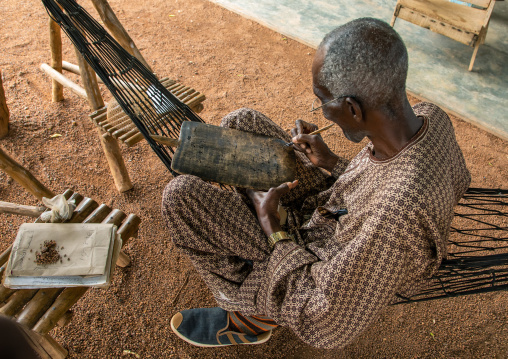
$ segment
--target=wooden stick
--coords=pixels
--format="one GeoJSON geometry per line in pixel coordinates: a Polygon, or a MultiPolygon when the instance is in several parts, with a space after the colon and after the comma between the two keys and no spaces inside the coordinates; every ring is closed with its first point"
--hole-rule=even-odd
{"type": "Polygon", "coordinates": [[[4,265],[8,260],[10,256],[12,249],[12,245],[10,246],[0,254],[0,266],[4,266],[4,265]]]}
{"type": "MultiPolygon", "coordinates": [[[[333,126],[334,126],[334,123],[332,123],[322,128],[317,130],[310,133],[308,134],[310,135],[314,135],[318,134],[327,130],[333,126]]],[[[296,143],[291,142],[287,142],[285,146],[289,147],[290,146],[294,145],[296,143]]]]}
{"type": "Polygon", "coordinates": [[[108,133],[104,132],[104,134],[98,127],[99,136],[102,146],[112,174],[115,185],[117,189],[120,193],[127,191],[133,188],[133,186],[128,174],[127,169],[119,148],[118,141],[108,133]]]}
{"type": "Polygon", "coordinates": [[[122,250],[121,250],[118,257],[116,264],[118,266],[122,268],[124,268],[128,266],[130,264],[131,260],[129,256],[122,250]]]}
{"type": "Polygon", "coordinates": [[[70,220],[69,220],[65,222],[72,223],[82,223],[84,219],[88,217],[98,206],[97,202],[89,198],[85,198],[75,209],[72,216],[70,220]]]}
{"type": "MultiPolygon", "coordinates": [[[[72,198],[70,197],[74,195],[74,191],[70,189],[66,189],[63,194],[64,198],[68,199],[72,198]]],[[[82,199],[83,198],[79,199],[82,200],[82,199]]]]}
{"type": "Polygon", "coordinates": [[[64,327],[69,324],[72,319],[74,315],[74,313],[70,310],[68,310],[68,311],[64,313],[64,315],[60,317],[61,318],[57,321],[57,325],[60,327],[64,327]]]}
{"type": "MultiPolygon", "coordinates": [[[[13,289],[7,288],[0,284],[0,303],[4,303],[9,296],[15,291],[13,289]]],[[[2,267],[0,267],[0,278],[3,278],[3,275],[5,271],[5,265],[4,267],[2,263],[2,267]]]]}
{"type": "Polygon", "coordinates": [[[4,303],[15,291],[15,290],[0,285],[0,303],[4,303]]]}
{"type": "Polygon", "coordinates": [[[330,124],[322,128],[317,130],[310,133],[309,135],[315,135],[327,130],[336,124],[333,123],[331,124],[330,124]]]}
{"type": "Polygon", "coordinates": [[[131,147],[138,143],[139,142],[143,140],[144,140],[144,136],[140,133],[137,134],[131,137],[126,140],[125,139],[125,144],[129,147],[131,147]]]}
{"type": "Polygon", "coordinates": [[[0,201],[0,213],[14,214],[19,215],[33,217],[39,217],[41,213],[43,213],[46,209],[46,207],[42,207],[22,205],[13,203],[0,201]]]}
{"type": "Polygon", "coordinates": [[[100,223],[105,223],[110,224],[112,223],[118,226],[119,225],[122,223],[123,219],[127,218],[126,217],[126,214],[120,210],[116,209],[115,209],[100,223]]]}
{"type": "Polygon", "coordinates": [[[184,281],[177,292],[171,304],[171,307],[174,307],[179,297],[181,292],[188,282],[189,278],[190,275],[188,274],[190,273],[189,270],[186,274],[184,281]]]}
{"type": "MultiPolygon", "coordinates": [[[[119,192],[124,192],[132,188],[133,186],[130,179],[117,141],[110,135],[97,128],[97,129],[102,147],[110,168],[116,187],[119,192]]],[[[88,95],[89,104],[93,111],[96,111],[105,106],[101,96],[96,79],[96,75],[83,58],[80,53],[76,50],[80,71],[84,86],[88,95]]]]}
{"type": "Polygon", "coordinates": [[[47,188],[34,177],[30,172],[20,165],[10,157],[0,148],[0,169],[7,173],[11,177],[23,187],[37,198],[42,201],[42,197],[52,198],[56,195],[47,188]]]}
{"type": "Polygon", "coordinates": [[[180,143],[178,139],[174,139],[163,136],[155,135],[151,135],[151,138],[155,141],[161,144],[173,147],[178,147],[178,146],[180,143]]]}
{"type": "Polygon", "coordinates": [[[133,41],[115,14],[107,1],[108,0],[91,0],[94,6],[105,25],[111,32],[113,36],[127,52],[136,57],[146,67],[151,71],[152,71],[150,67],[143,57],[133,41]]]}
{"type": "Polygon", "coordinates": [[[73,287],[64,289],[51,306],[46,312],[39,320],[33,329],[36,332],[42,334],[47,334],[56,324],[62,315],[63,315],[80,299],[83,294],[87,291],[88,287],[73,287]]]}
{"type": "Polygon", "coordinates": [[[55,80],[65,87],[68,88],[79,96],[83,98],[88,98],[85,89],[75,83],[66,77],[62,74],[52,68],[48,64],[43,63],[40,67],[44,72],[54,80],[55,80]]]}
{"type": "Polygon", "coordinates": [[[101,223],[108,215],[112,210],[110,207],[105,204],[102,204],[94,210],[83,222],[84,223],[101,223]]]}
{"type": "Polygon", "coordinates": [[[29,328],[32,328],[42,316],[51,305],[59,294],[62,292],[63,288],[49,288],[38,290],[37,294],[33,297],[18,315],[17,318],[18,323],[22,324],[29,328]]]}
{"type": "MultiPolygon", "coordinates": [[[[49,22],[50,43],[51,53],[51,68],[60,73],[62,73],[62,49],[61,30],[59,25],[54,21],[50,17],[49,22]]],[[[52,102],[58,102],[64,100],[63,91],[63,86],[57,81],[53,79],[52,84],[52,102]]]]}
{"type": "Polygon", "coordinates": [[[15,315],[18,311],[22,309],[24,305],[30,301],[32,297],[37,293],[37,289],[27,289],[25,290],[18,290],[13,293],[8,299],[5,304],[0,310],[0,314],[5,315],[11,317],[15,315]]]}
{"type": "Polygon", "coordinates": [[[98,86],[97,80],[97,76],[93,70],[84,59],[76,47],[75,52],[77,58],[83,85],[87,94],[88,101],[92,111],[96,111],[100,108],[104,107],[104,102],[98,86]]]}
{"type": "MultiPolygon", "coordinates": [[[[127,132],[123,134],[118,137],[121,141],[124,141],[133,136],[140,132],[139,131],[136,126],[127,132]]],[[[116,133],[117,133],[117,131],[113,132],[116,133]]],[[[120,132],[122,132],[121,130],[120,132]]]]}
{"type": "MultiPolygon", "coordinates": [[[[62,61],[62,69],[78,75],[81,75],[79,66],[68,62],[66,61],[62,61]]],[[[103,82],[97,75],[96,78],[97,82],[103,84],[103,82]]]]}
{"type": "Polygon", "coordinates": [[[4,92],[2,76],[2,72],[0,69],[0,138],[4,138],[8,135],[9,125],[9,116],[10,118],[9,110],[6,103],[5,92],[4,92]]]}
{"type": "Polygon", "coordinates": [[[68,351],[64,348],[53,338],[49,334],[41,335],[35,332],[28,330],[24,330],[37,347],[37,354],[43,359],[64,359],[68,356],[68,351]]]}
{"type": "Polygon", "coordinates": [[[120,234],[122,238],[123,243],[121,244],[124,246],[126,245],[131,237],[136,237],[138,232],[139,225],[141,221],[141,220],[137,215],[133,214],[129,214],[129,215],[122,225],[118,230],[118,234],[120,234]]]}

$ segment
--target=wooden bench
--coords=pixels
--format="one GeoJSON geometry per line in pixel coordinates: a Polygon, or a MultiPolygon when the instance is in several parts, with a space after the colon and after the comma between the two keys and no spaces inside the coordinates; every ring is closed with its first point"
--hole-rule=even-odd
{"type": "MultiPolygon", "coordinates": [[[[0,314],[14,319],[22,326],[33,341],[37,343],[43,359],[48,358],[63,358],[67,357],[67,351],[48,334],[56,325],[65,326],[71,319],[73,314],[69,310],[87,291],[89,287],[74,287],[62,288],[13,290],[0,285],[0,314]]],[[[134,214],[127,215],[118,209],[112,209],[105,204],[99,205],[96,201],[82,196],[68,189],[63,195],[68,199],[75,199],[77,206],[70,220],[64,221],[70,223],[114,223],[118,228],[118,232],[122,237],[124,246],[130,238],[137,236],[140,219],[134,214]]],[[[10,247],[0,255],[0,277],[2,277],[12,248],[10,247]]],[[[122,251],[116,264],[123,267],[129,264],[130,258],[122,251]]],[[[38,218],[35,222],[41,222],[38,218]]]]}
{"type": "MultiPolygon", "coordinates": [[[[144,139],[143,135],[139,131],[127,114],[126,115],[115,100],[109,104],[99,109],[91,114],[90,117],[94,123],[105,131],[109,133],[115,138],[121,141],[130,147],[144,139]]],[[[160,79],[161,84],[196,113],[202,112],[203,108],[202,102],[206,99],[205,95],[193,89],[168,78],[160,79]]]]}
{"type": "Polygon", "coordinates": [[[394,12],[391,25],[393,27],[397,18],[402,19],[448,37],[469,46],[474,47],[474,51],[469,66],[469,71],[471,71],[478,51],[479,45],[484,44],[490,19],[496,0],[463,0],[463,4],[454,3],[447,0],[398,0],[394,12]]]}

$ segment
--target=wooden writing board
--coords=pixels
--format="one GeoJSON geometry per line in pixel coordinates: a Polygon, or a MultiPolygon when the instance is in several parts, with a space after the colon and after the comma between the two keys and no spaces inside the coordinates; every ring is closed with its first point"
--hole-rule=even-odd
{"type": "Polygon", "coordinates": [[[178,173],[194,175],[206,180],[234,186],[264,190],[278,186],[283,183],[295,180],[296,176],[296,157],[293,148],[285,146],[285,142],[275,138],[191,121],[187,121],[182,124],[180,132],[179,144],[172,160],[172,169],[178,173]]]}

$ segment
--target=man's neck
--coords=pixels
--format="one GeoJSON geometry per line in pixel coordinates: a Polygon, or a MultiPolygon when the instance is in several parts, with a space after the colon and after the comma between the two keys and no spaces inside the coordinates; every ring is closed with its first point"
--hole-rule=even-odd
{"type": "Polygon", "coordinates": [[[423,125],[423,120],[415,115],[408,102],[395,116],[387,116],[383,111],[376,111],[373,115],[377,117],[374,123],[376,128],[370,131],[371,135],[368,136],[373,145],[373,156],[380,160],[384,160],[393,157],[405,147],[417,133],[423,125]]]}

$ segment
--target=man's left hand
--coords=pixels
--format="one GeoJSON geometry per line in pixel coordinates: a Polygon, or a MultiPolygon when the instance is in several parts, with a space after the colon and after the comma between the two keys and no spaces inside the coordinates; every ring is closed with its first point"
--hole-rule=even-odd
{"type": "Polygon", "coordinates": [[[259,222],[266,235],[269,236],[274,233],[282,230],[280,223],[280,216],[278,212],[278,207],[280,198],[298,185],[298,181],[296,180],[292,182],[287,182],[277,187],[273,187],[267,192],[251,190],[247,190],[247,194],[253,202],[255,207],[259,222]]]}

